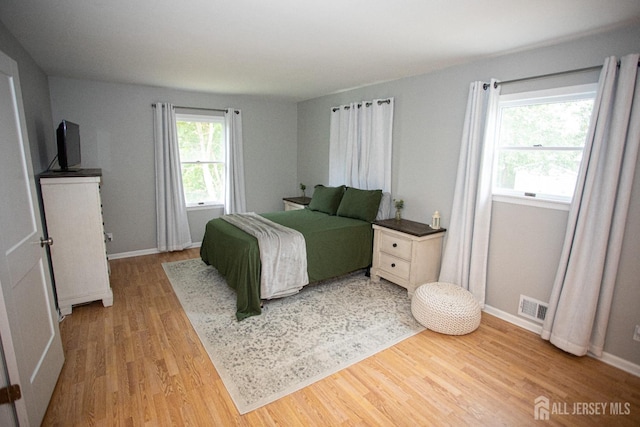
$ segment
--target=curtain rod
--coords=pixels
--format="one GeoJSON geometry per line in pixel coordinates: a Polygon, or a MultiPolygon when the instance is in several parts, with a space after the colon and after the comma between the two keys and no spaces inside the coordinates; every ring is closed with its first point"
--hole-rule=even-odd
{"type": "MultiPolygon", "coordinates": [[[[602,64],[597,66],[594,66],[571,70],[567,70],[553,73],[546,74],[527,77],[509,80],[503,81],[498,81],[494,82],[494,89],[501,85],[513,83],[530,80],[553,77],[568,74],[578,73],[583,72],[594,71],[602,68],[602,64]]],[[[482,86],[485,90],[490,87],[490,83],[486,83],[482,86]]]]}
{"type": "MultiPolygon", "coordinates": [[[[385,103],[388,104],[390,104],[391,99],[387,99],[385,100],[379,100],[377,101],[378,105],[381,105],[385,103]]],[[[339,110],[341,108],[339,107],[333,107],[331,112],[335,112],[339,110]]],[[[364,106],[368,107],[372,105],[372,102],[366,102],[364,106]]],[[[346,105],[348,106],[344,106],[344,109],[348,110],[349,108],[350,110],[350,106],[346,105]]],[[[357,107],[359,108],[363,105],[361,104],[357,104],[357,107]]]]}
{"type": "MultiPolygon", "coordinates": [[[[223,109],[210,108],[192,107],[180,106],[174,105],[174,108],[183,109],[199,110],[204,111],[210,111],[221,112],[226,113],[227,110],[223,109]]],[[[152,108],[156,108],[156,104],[151,104],[152,108]]],[[[236,114],[240,114],[239,110],[234,110],[236,114]]]]}
{"type": "MultiPolygon", "coordinates": [[[[498,81],[494,82],[494,88],[500,85],[518,82],[537,79],[553,77],[568,74],[584,72],[593,71],[600,69],[604,66],[599,64],[598,66],[594,66],[571,70],[567,70],[548,74],[534,76],[522,78],[503,81],[498,81]]],[[[483,88],[485,90],[490,87],[490,83],[484,83],[483,88]]],[[[619,68],[620,64],[620,60],[618,60],[617,65],[619,68]]],[[[637,65],[640,66],[640,60],[637,65]]]]}

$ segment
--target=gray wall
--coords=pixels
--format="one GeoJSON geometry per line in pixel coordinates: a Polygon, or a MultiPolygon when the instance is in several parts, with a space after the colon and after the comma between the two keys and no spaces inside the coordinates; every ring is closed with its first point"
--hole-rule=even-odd
{"type": "MultiPolygon", "coordinates": [[[[237,108],[242,109],[247,210],[259,212],[282,210],[282,197],[297,195],[296,174],[297,146],[296,141],[297,105],[291,101],[254,97],[207,94],[136,85],[119,84],[51,77],[49,81],[53,123],[66,119],[80,124],[83,168],[102,168],[104,180],[102,190],[105,230],[113,233],[114,240],[108,244],[108,254],[117,254],[138,251],[147,251],[156,247],[155,167],[154,163],[152,103],[159,101],[171,102],[179,106],[210,108],[237,108]]],[[[192,237],[195,242],[201,241],[206,220],[220,215],[219,209],[190,211],[189,215],[192,237]]]]}
{"type": "Polygon", "coordinates": [[[26,122],[34,173],[38,173],[46,168],[51,154],[55,155],[55,151],[47,151],[47,147],[51,147],[55,144],[51,114],[51,106],[47,76],[7,29],[0,21],[0,50],[12,58],[17,62],[25,114],[26,122]]]}
{"type": "MultiPolygon", "coordinates": [[[[640,51],[640,24],[624,29],[587,37],[554,46],[501,56],[423,75],[375,85],[298,103],[298,180],[310,186],[328,181],[329,120],[331,107],[350,102],[395,96],[392,195],[405,200],[404,217],[428,223],[433,212],[438,209],[442,215],[442,225],[447,228],[450,215],[469,83],[476,80],[489,81],[491,77],[507,80],[602,64],[606,56],[618,56],[640,51]]],[[[516,316],[520,293],[548,302],[564,234],[567,215],[566,211],[496,202],[494,206],[488,277],[487,305],[516,316]]],[[[629,215],[623,258],[620,269],[605,352],[640,365],[640,343],[632,340],[634,325],[640,324],[640,313],[637,309],[640,299],[639,272],[637,255],[640,251],[640,181],[634,187],[634,204],[629,215]]],[[[559,79],[530,81],[525,84],[503,86],[503,93],[567,84],[580,84],[597,80],[597,73],[584,73],[559,79]]]]}

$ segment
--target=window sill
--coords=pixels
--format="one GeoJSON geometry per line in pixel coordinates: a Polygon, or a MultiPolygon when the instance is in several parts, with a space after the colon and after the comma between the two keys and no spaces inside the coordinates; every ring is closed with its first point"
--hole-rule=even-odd
{"type": "Polygon", "coordinates": [[[206,204],[202,205],[186,206],[187,211],[209,210],[214,209],[224,209],[224,205],[222,204],[206,204]]]}
{"type": "Polygon", "coordinates": [[[567,201],[559,201],[523,196],[510,195],[494,194],[491,199],[496,202],[515,204],[556,210],[569,211],[571,203],[567,201]]]}

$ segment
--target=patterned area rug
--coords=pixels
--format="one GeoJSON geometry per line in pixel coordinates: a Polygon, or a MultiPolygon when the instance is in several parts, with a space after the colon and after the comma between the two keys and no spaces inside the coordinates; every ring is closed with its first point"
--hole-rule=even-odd
{"type": "Polygon", "coordinates": [[[276,400],[391,346],[425,329],[412,316],[406,290],[383,280],[378,283],[373,282],[361,272],[307,286],[298,294],[284,298],[265,302],[262,315],[251,317],[239,322],[235,318],[236,304],[235,293],[216,270],[197,259],[162,264],[182,305],[240,413],[244,414],[276,400]]]}

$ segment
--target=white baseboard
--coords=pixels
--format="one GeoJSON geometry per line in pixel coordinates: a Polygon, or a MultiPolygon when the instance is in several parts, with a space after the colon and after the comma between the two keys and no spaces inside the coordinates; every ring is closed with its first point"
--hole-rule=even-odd
{"type": "MultiPolygon", "coordinates": [[[[134,251],[124,252],[111,254],[107,254],[107,259],[111,260],[134,257],[147,255],[151,255],[161,253],[156,247],[151,249],[140,250],[134,251]]],[[[186,249],[188,249],[201,247],[201,242],[195,242],[186,249]]]]}
{"type": "Polygon", "coordinates": [[[149,249],[133,251],[117,253],[113,254],[108,254],[107,256],[109,260],[119,259],[140,256],[156,254],[160,253],[157,248],[152,248],[154,249],[149,249]]]}
{"type": "MultiPolygon", "coordinates": [[[[515,315],[503,311],[491,306],[485,305],[484,311],[501,319],[535,333],[539,335],[542,331],[542,326],[528,321],[515,315]]],[[[607,364],[615,367],[636,376],[640,377],[640,366],[631,362],[609,353],[603,352],[602,358],[588,352],[588,356],[599,360],[607,364]]]]}
{"type": "Polygon", "coordinates": [[[633,375],[640,377],[640,365],[635,364],[619,357],[609,353],[603,352],[603,356],[599,357],[590,353],[588,355],[601,361],[605,363],[620,369],[633,375]]]}
{"type": "Polygon", "coordinates": [[[485,305],[484,311],[499,318],[522,328],[528,330],[537,334],[541,334],[542,330],[542,325],[536,324],[516,315],[511,314],[488,305],[485,305]]]}

